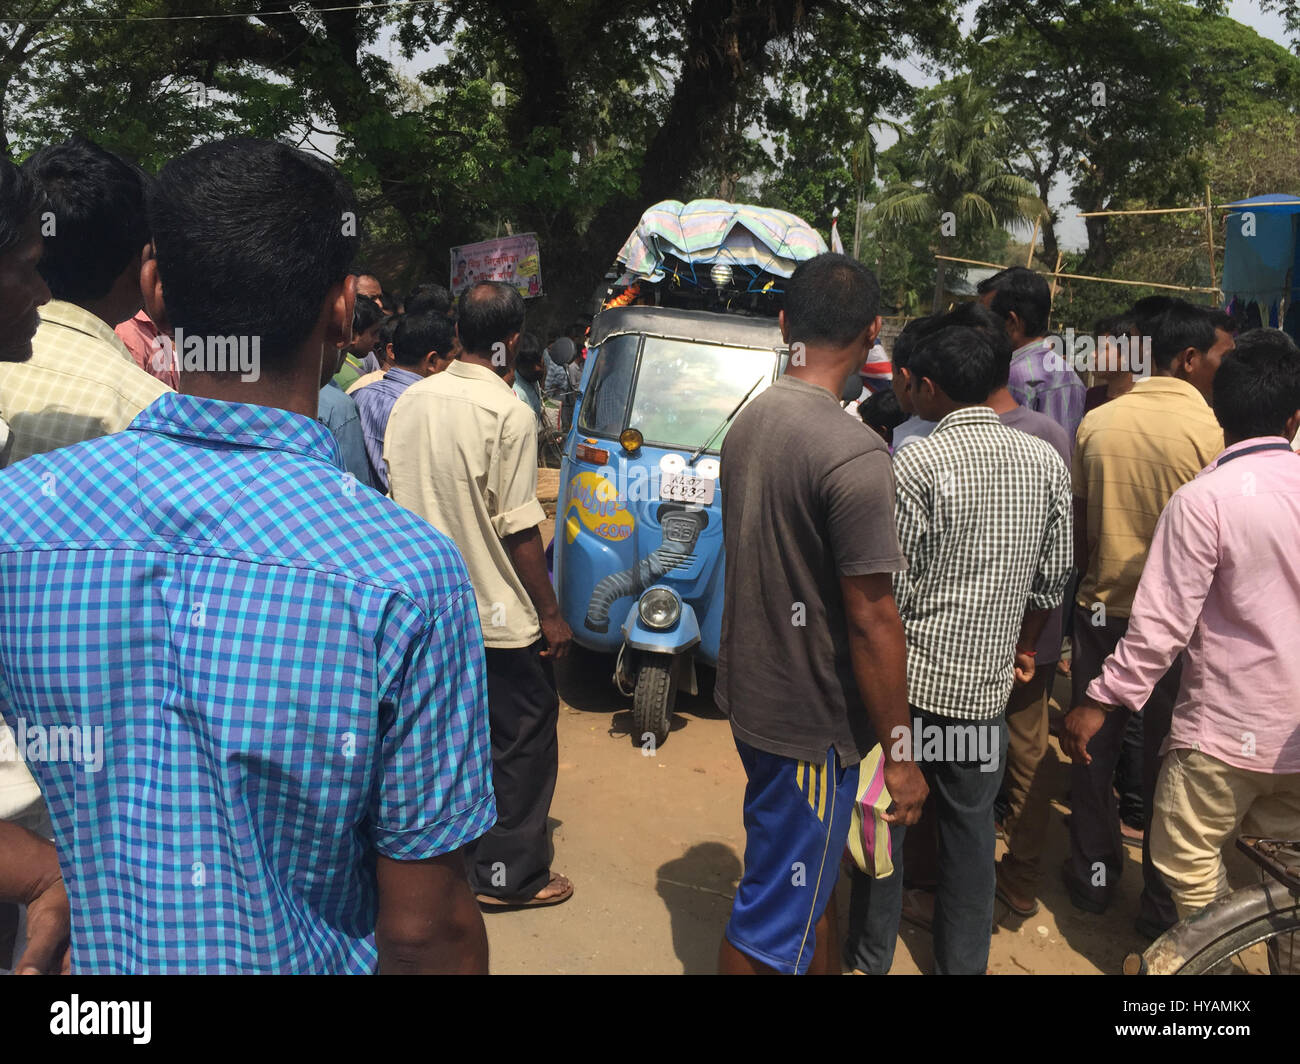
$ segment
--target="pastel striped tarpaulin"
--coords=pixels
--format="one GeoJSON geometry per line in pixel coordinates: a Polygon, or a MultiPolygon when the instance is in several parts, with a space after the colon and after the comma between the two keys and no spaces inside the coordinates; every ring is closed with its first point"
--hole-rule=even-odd
{"type": "Polygon", "coordinates": [[[890,828],[882,815],[888,808],[892,801],[884,781],[884,759],[882,745],[876,744],[861,761],[857,796],[853,808],[847,848],[852,859],[858,868],[872,878],[885,878],[893,874],[890,828]]]}
{"type": "Polygon", "coordinates": [[[788,278],[800,262],[827,251],[827,244],[818,232],[800,218],[785,211],[718,200],[695,200],[688,203],[666,199],[645,211],[637,227],[616,257],[625,269],[622,285],[639,279],[657,282],[665,278],[664,262],[668,254],[704,266],[717,262],[752,268],[788,278]]]}

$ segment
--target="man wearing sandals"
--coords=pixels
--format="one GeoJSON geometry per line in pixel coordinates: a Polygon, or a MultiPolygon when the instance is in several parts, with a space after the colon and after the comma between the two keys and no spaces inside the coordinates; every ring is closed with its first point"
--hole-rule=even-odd
{"type": "Polygon", "coordinates": [[[524,323],[524,303],[516,288],[486,281],[473,286],[461,296],[457,329],[463,352],[446,370],[409,386],[393,406],[385,436],[384,457],[389,470],[392,498],[425,518],[458,543],[475,589],[484,637],[497,824],[470,849],[469,879],[481,905],[517,907],[558,904],[572,895],[573,883],[549,868],[548,814],[558,772],[558,698],[551,665],[567,653],[573,635],[561,616],[548,572],[539,526],[546,516],[537,498],[537,432],[535,414],[519,400],[504,379],[515,366],[524,323]]]}

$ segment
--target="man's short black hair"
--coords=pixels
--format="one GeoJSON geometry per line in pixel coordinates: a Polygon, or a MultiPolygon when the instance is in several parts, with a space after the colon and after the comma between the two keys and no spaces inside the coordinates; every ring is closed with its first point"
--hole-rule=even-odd
{"type": "Polygon", "coordinates": [[[996,378],[990,391],[997,390],[1008,383],[1014,347],[1002,321],[993,311],[978,302],[968,302],[959,305],[938,319],[937,324],[940,328],[957,326],[970,328],[979,333],[993,350],[996,360],[996,378]]]}
{"type": "Polygon", "coordinates": [[[380,323],[386,316],[384,310],[374,298],[359,293],[355,298],[353,322],[353,337],[358,337],[380,323]]]}
{"type": "Polygon", "coordinates": [[[1141,316],[1131,309],[1118,313],[1109,315],[1097,320],[1094,325],[1094,333],[1096,337],[1107,336],[1118,337],[1130,336],[1134,334],[1143,335],[1141,316]]]}
{"type": "Polygon", "coordinates": [[[524,300],[516,288],[502,282],[478,282],[460,296],[457,328],[462,346],[466,352],[483,356],[492,354],[494,345],[505,343],[509,337],[522,331],[525,317],[524,300]]]}
{"type": "Polygon", "coordinates": [[[1144,333],[1149,332],[1152,338],[1152,358],[1157,368],[1167,369],[1178,354],[1190,347],[1202,352],[1209,350],[1216,342],[1216,328],[1227,329],[1211,308],[1195,305],[1180,299],[1170,299],[1161,311],[1150,316],[1139,315],[1144,333]]]}
{"type": "Polygon", "coordinates": [[[149,213],[170,324],[194,335],[259,337],[264,375],[288,370],[287,361],[312,332],[330,287],[345,279],[358,245],[355,197],[339,171],[318,157],[280,143],[247,138],[232,138],[195,147],[163,167],[150,198],[149,213]]]}
{"type": "Polygon", "coordinates": [[[972,404],[984,402],[996,387],[1001,361],[981,332],[967,326],[948,326],[928,335],[913,356],[909,370],[917,381],[927,377],[954,402],[972,404]]]}
{"type": "Polygon", "coordinates": [[[872,323],[879,314],[880,294],[879,285],[872,271],[856,260],[845,255],[826,253],[800,263],[787,283],[784,300],[784,310],[789,343],[822,343],[842,348],[857,339],[872,323]]]}
{"type": "Polygon", "coordinates": [[[404,315],[398,314],[390,314],[382,322],[377,333],[378,341],[377,347],[382,350],[392,343],[395,332],[404,315]]]}
{"type": "Polygon", "coordinates": [[[1127,312],[1127,316],[1133,320],[1139,335],[1152,335],[1154,328],[1154,322],[1176,303],[1185,302],[1170,296],[1157,295],[1145,297],[1135,302],[1127,312]]]}
{"type": "Polygon", "coordinates": [[[978,283],[977,294],[981,296],[994,292],[991,309],[1005,322],[1012,311],[1016,313],[1027,336],[1038,337],[1045,335],[1048,329],[1051,304],[1051,292],[1047,281],[1038,273],[1025,267],[1016,266],[1004,269],[978,283]]]}
{"type": "Polygon", "coordinates": [[[420,364],[429,352],[435,351],[444,358],[449,358],[453,343],[455,327],[444,313],[427,312],[420,314],[404,314],[397,327],[392,342],[395,363],[402,366],[412,366],[420,364]]]}
{"type": "Polygon", "coordinates": [[[891,364],[896,369],[910,369],[911,358],[921,338],[933,329],[934,323],[940,319],[936,314],[916,318],[908,322],[895,338],[891,355],[891,364]]]}
{"type": "Polygon", "coordinates": [[[1237,336],[1235,348],[1225,355],[1214,377],[1212,408],[1225,433],[1239,440],[1255,437],[1284,435],[1287,420],[1300,409],[1300,350],[1285,332],[1269,328],[1257,328],[1237,336]]]}
{"type": "Polygon", "coordinates": [[[879,427],[891,430],[899,426],[909,416],[902,411],[894,390],[886,388],[880,391],[872,393],[866,400],[859,404],[858,413],[862,421],[871,428],[879,427]]]}
{"type": "Polygon", "coordinates": [[[52,231],[45,236],[44,252],[38,268],[55,298],[82,305],[104,298],[122,273],[150,240],[145,200],[151,180],[141,170],[78,134],[64,143],[43,148],[24,162],[23,170],[41,187],[53,216],[52,231]]]}
{"type": "Polygon", "coordinates": [[[6,253],[23,241],[25,228],[44,204],[43,194],[29,174],[6,159],[0,156],[0,254],[6,253]]]}
{"type": "Polygon", "coordinates": [[[429,312],[448,314],[451,309],[452,301],[450,291],[445,287],[431,281],[415,286],[405,298],[404,311],[408,314],[421,314],[429,312]]]}
{"type": "Polygon", "coordinates": [[[526,332],[521,337],[516,356],[516,364],[541,365],[543,352],[542,344],[537,336],[530,332],[526,332]]]}

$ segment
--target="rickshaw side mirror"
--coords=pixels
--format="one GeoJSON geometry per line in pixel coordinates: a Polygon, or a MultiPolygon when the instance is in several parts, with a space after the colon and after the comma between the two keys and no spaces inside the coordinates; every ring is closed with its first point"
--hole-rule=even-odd
{"type": "Polygon", "coordinates": [[[560,337],[555,340],[547,350],[547,354],[555,365],[562,367],[566,366],[572,362],[576,356],[577,352],[576,346],[569,337],[560,337]]]}

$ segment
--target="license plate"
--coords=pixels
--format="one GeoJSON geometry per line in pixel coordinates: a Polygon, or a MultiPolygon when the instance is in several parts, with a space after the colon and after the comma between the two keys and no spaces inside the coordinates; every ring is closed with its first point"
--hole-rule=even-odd
{"type": "Polygon", "coordinates": [[[688,473],[665,474],[661,477],[660,490],[661,499],[697,504],[707,506],[713,502],[717,480],[688,473]]]}

